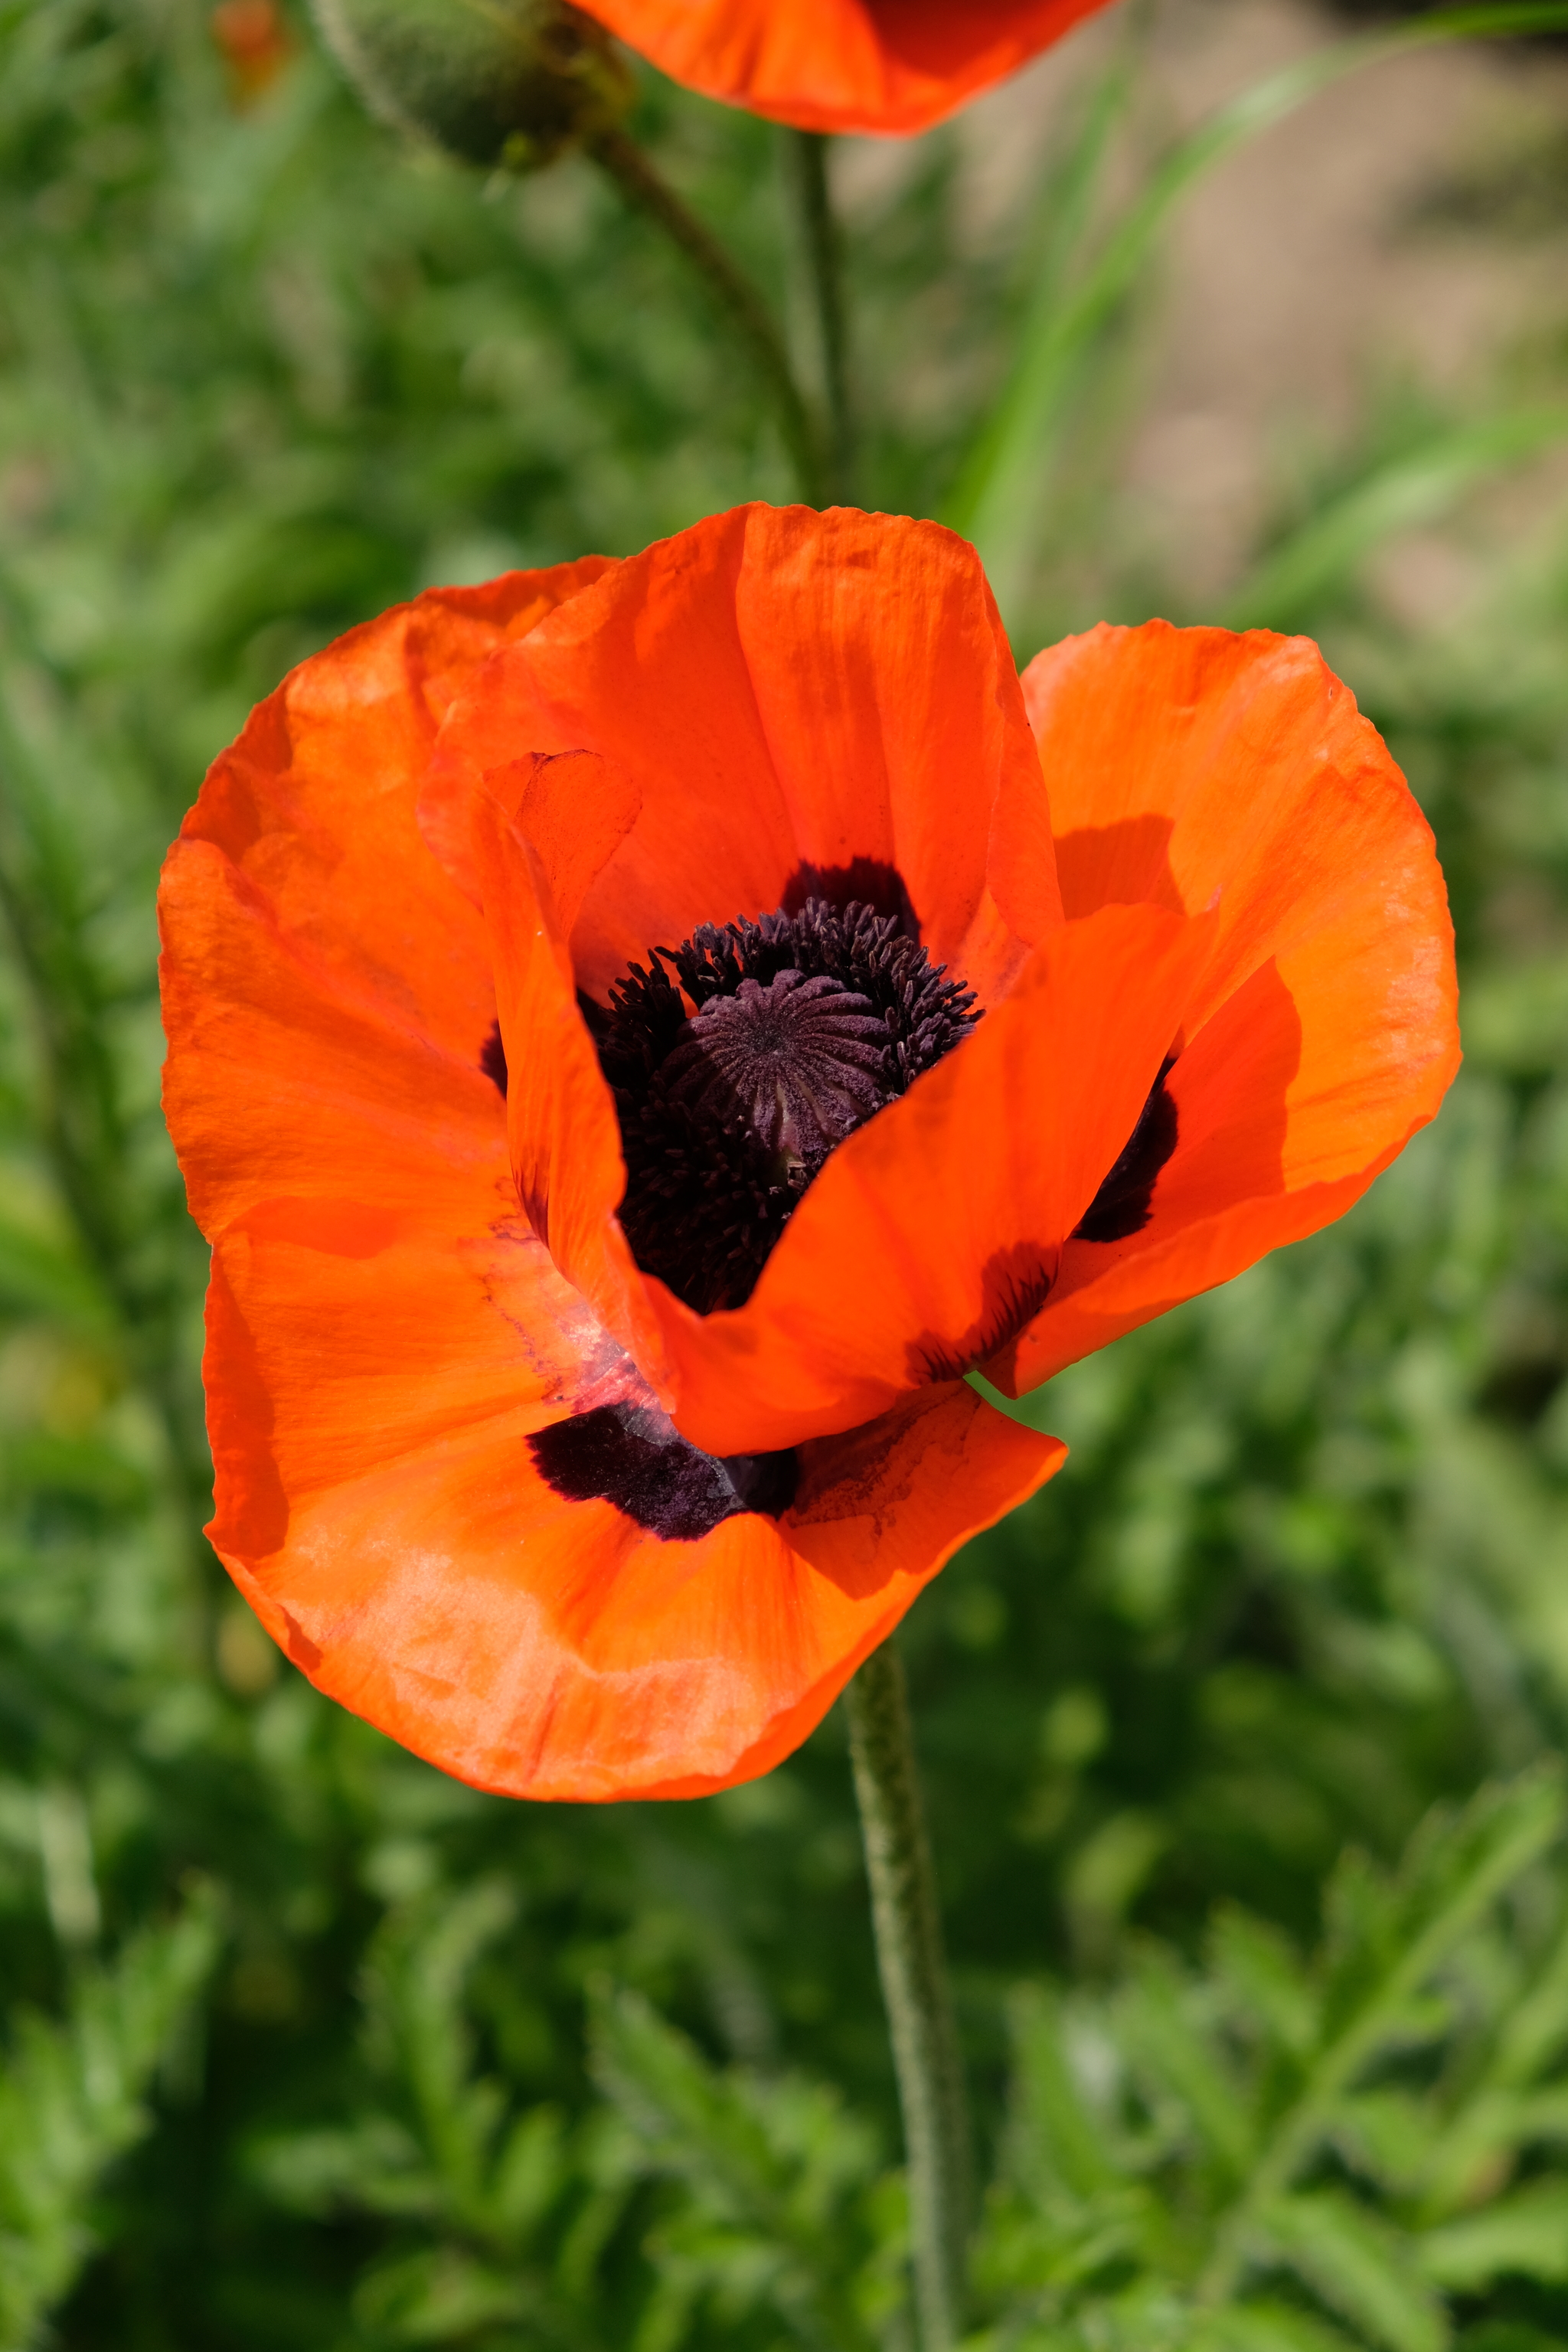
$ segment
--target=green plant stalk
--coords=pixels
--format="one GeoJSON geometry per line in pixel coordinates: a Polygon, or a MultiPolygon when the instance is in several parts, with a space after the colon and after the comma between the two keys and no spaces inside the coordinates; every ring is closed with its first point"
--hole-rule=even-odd
{"type": "Polygon", "coordinates": [[[695,265],[721,309],[750,351],[758,373],[771,396],[802,497],[813,504],[823,502],[825,470],[819,434],[797,383],[781,331],[763,297],[727,251],[662,177],[642,149],[618,127],[599,132],[586,149],[634,208],[646,214],[695,265]]]}
{"type": "Polygon", "coordinates": [[[867,1659],[845,1692],[856,1792],[862,1828],[879,1964],[900,2100],[908,2168],[912,2259],[921,2352],[949,2352],[962,2332],[970,2200],[969,2136],[960,2054],[947,1979],[935,1881],[921,1791],[901,1657],[889,1639],[867,1659]]]}
{"type": "Polygon", "coordinates": [[[856,436],[851,391],[848,325],[844,287],[842,232],[834,210],[828,174],[828,136],[815,131],[790,130],[784,133],[786,157],[804,239],[816,320],[826,416],[826,489],[835,502],[855,503],[856,436]]]}
{"type": "Polygon", "coordinates": [[[1062,169],[1050,174],[1039,207],[1046,213],[1031,290],[1024,310],[1010,377],[1000,398],[972,444],[948,499],[942,519],[980,543],[995,536],[992,529],[998,478],[1010,479],[1033,457],[1039,421],[1048,415],[1061,362],[1064,324],[1068,309],[1068,277],[1089,229],[1111,135],[1126,109],[1132,89],[1131,61],[1124,52],[1115,58],[1090,94],[1081,127],[1062,169]]]}

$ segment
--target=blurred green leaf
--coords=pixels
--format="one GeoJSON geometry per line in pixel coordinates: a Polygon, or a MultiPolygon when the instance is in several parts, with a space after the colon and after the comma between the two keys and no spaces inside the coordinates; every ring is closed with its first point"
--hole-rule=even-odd
{"type": "Polygon", "coordinates": [[[746,2074],[721,2074],[633,1992],[602,1990],[595,2003],[593,2048],[595,2076],[630,2126],[650,2170],[673,2176],[688,2192],[663,2224],[651,2248],[662,2284],[643,2341],[680,2341],[689,2314],[707,2305],[737,2315],[757,2305],[775,2312],[802,2341],[850,2348],[873,2341],[867,2321],[880,2302],[876,2278],[887,2257],[866,2225],[874,2210],[864,2200],[876,2171],[876,2142],[824,2086],[746,2074]]]}
{"type": "Polygon", "coordinates": [[[10,2049],[0,2057],[0,2346],[19,2352],[41,2340],[45,2316],[68,2288],[94,2245],[93,2200],[102,2175],[152,2125],[146,2097],[157,2067],[201,1993],[217,1956],[219,1938],[215,1903],[202,1896],[170,1927],[143,1931],[120,1952],[111,1967],[82,1977],[63,2021],[24,2013],[14,2020],[10,2049]]]}
{"type": "Polygon", "coordinates": [[[1258,2216],[1259,2244],[1291,2269],[1363,2337],[1391,2352],[1440,2352],[1449,2340],[1445,2316],[1397,2235],[1347,2197],[1324,2190],[1275,2200],[1258,2216]]]}
{"type": "Polygon", "coordinates": [[[1420,2251],[1423,2268],[1434,2284],[1447,2289],[1473,2293],[1506,2273],[1546,2282],[1568,2281],[1568,2183],[1559,2179],[1536,2181],[1503,2197],[1479,2212],[1450,2221],[1424,2239],[1420,2251]]]}

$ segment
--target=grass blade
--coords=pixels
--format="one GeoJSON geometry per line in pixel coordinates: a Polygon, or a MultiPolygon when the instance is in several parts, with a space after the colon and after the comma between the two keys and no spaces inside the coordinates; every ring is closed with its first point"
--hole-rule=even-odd
{"type": "Polygon", "coordinates": [[[1309,520],[1262,562],[1224,616],[1231,627],[1290,628],[1320,596],[1341,582],[1374,547],[1395,533],[1436,520],[1475,483],[1500,467],[1526,459],[1568,436],[1568,408],[1558,405],[1521,410],[1436,435],[1422,446],[1392,461],[1309,520]]]}
{"type": "Polygon", "coordinates": [[[1172,211],[1183,195],[1219,162],[1327,88],[1365,67],[1413,50],[1454,39],[1521,36],[1568,26],[1568,0],[1525,0],[1523,5],[1440,11],[1391,29],[1353,37],[1268,77],[1227,103],[1172,150],[1115,228],[1076,291],[1063,297],[1047,275],[1045,293],[1027,313],[1025,334],[1006,384],[971,455],[942,519],[978,547],[1005,615],[1022,590],[1036,530],[1039,498],[1064,411],[1086,362],[1141,274],[1172,211]]]}

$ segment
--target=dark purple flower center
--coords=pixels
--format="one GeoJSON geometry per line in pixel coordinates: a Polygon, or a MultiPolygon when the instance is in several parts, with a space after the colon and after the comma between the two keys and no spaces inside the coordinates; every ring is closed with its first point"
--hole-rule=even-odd
{"type": "Polygon", "coordinates": [[[899,1096],[966,1034],[979,1017],[973,998],[899,922],[856,900],[840,908],[811,898],[798,912],[700,928],[677,949],[659,949],[611,988],[609,1007],[583,1003],[617,1109],[628,1178],[619,1216],[638,1264],[701,1313],[745,1303],[790,1214],[837,1145],[899,1096]]]}
{"type": "Polygon", "coordinates": [[[665,1062],[664,1077],[673,1100],[707,1107],[721,1118],[737,1103],[782,1176],[820,1163],[836,1144],[889,1100],[889,1029],[866,998],[824,972],[809,978],[788,968],[764,984],[746,977],[733,996],[713,996],[703,1005],[665,1062]]]}
{"type": "MultiPolygon", "coordinates": [[[[809,897],[798,911],[699,929],[677,949],[659,949],[612,987],[608,1006],[579,999],[614,1097],[628,1173],[619,1215],[637,1262],[701,1313],[744,1303],[794,1209],[835,1148],[962,1041],[981,1016],[973,994],[931,962],[908,918],[809,897]]],[[[643,1529],[667,1540],[698,1540],[732,1515],[787,1512],[800,1475],[795,1450],[717,1460],[689,1444],[650,1401],[583,1409],[529,1439],[535,1464],[552,1489],[573,1502],[605,1498],[643,1529]]],[[[1164,1065],[1130,1137],[1074,1236],[1104,1244],[1139,1232],[1148,1220],[1155,1181],[1176,1144],[1177,1120],[1164,1065]]],[[[1043,1254],[1023,1285],[1011,1264],[1000,1271],[1004,1311],[972,1349],[931,1360],[929,1378],[955,1379],[1016,1333],[1049,1291],[1043,1254]]],[[[481,1049],[480,1065],[505,1096],[509,1074],[498,1024],[481,1049]]]]}

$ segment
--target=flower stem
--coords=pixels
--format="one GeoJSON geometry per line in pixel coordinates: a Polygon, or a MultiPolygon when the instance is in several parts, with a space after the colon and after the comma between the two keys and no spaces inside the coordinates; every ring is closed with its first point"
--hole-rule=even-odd
{"type": "Polygon", "coordinates": [[[771,394],[802,497],[811,503],[821,503],[825,474],[817,431],[797,384],[782,334],[763,297],[722,246],[667,183],[642,149],[618,127],[601,132],[588,150],[633,207],[646,213],[689,257],[707,281],[710,292],[746,344],[771,394]]]}
{"type": "Polygon", "coordinates": [[[854,1772],[870,1888],[878,1958],[900,2094],[909,2175],[913,2266],[921,2352],[950,2352],[962,2329],[969,2198],[969,2139],[962,2068],[946,1971],[935,1883],[914,1751],[901,1656],[889,1640],[867,1659],[845,1692],[854,1772]]]}
{"type": "Polygon", "coordinates": [[[852,503],[855,490],[856,441],[851,397],[847,315],[844,286],[844,247],[841,229],[833,207],[828,172],[828,139],[826,134],[795,129],[785,132],[787,159],[803,230],[816,315],[828,425],[826,467],[828,494],[836,500],[852,503]]]}

